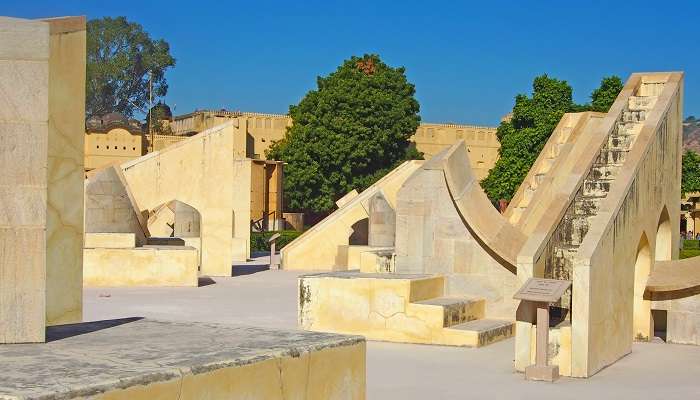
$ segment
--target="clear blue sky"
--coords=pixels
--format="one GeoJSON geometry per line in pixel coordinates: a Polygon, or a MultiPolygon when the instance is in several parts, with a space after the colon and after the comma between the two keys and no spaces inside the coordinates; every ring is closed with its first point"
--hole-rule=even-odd
{"type": "Polygon", "coordinates": [[[561,1],[494,1],[465,3],[434,1],[301,1],[279,2],[257,1],[149,1],[5,0],[0,3],[0,15],[29,18],[83,14],[90,18],[122,15],[143,25],[152,37],[167,39],[178,65],[167,74],[170,87],[166,100],[179,115],[197,108],[223,108],[283,114],[309,90],[315,87],[316,76],[330,73],[348,56],[376,52],[391,66],[406,66],[408,77],[416,86],[423,121],[497,125],[501,116],[511,110],[515,93],[529,92],[533,76],[543,73],[566,80],[574,87],[574,99],[584,103],[603,75],[618,74],[624,79],[634,71],[685,70],[685,115],[700,115],[700,2],[696,1],[579,1],[568,7],[561,1]]]}

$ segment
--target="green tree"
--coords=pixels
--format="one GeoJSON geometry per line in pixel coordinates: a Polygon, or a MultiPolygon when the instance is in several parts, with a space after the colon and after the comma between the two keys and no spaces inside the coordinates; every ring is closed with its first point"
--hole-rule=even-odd
{"type": "Polygon", "coordinates": [[[284,188],[289,209],[307,212],[325,213],[333,209],[335,200],[354,188],[362,191],[407,158],[420,158],[409,140],[420,124],[419,105],[414,96],[416,87],[407,80],[404,67],[393,68],[381,61],[379,55],[365,55],[361,57],[354,56],[343,62],[331,75],[317,78],[317,89],[309,91],[298,105],[290,105],[290,115],[293,122],[284,139],[273,144],[267,154],[268,158],[286,161],[284,188]]]}
{"type": "Polygon", "coordinates": [[[149,100],[149,81],[152,81],[153,98],[165,96],[168,88],[165,73],[168,68],[175,65],[175,59],[171,56],[168,43],[163,40],[153,40],[140,24],[128,22],[125,17],[106,18],[90,20],[87,24],[87,71],[86,94],[86,111],[87,117],[102,115],[111,112],[118,112],[130,117],[136,112],[145,113],[149,100]]]}
{"type": "Polygon", "coordinates": [[[607,112],[614,102],[623,87],[623,82],[618,76],[614,76],[604,77],[601,81],[600,86],[592,92],[590,110],[598,112],[607,112]]]}
{"type": "Polygon", "coordinates": [[[502,122],[496,133],[501,144],[499,159],[481,184],[491,201],[502,199],[511,200],[564,113],[590,111],[607,112],[623,87],[621,79],[616,76],[603,77],[599,86],[591,93],[591,104],[575,104],[572,100],[572,89],[567,82],[551,78],[545,74],[534,79],[532,97],[522,94],[516,95],[511,121],[502,122]]]}
{"type": "Polygon", "coordinates": [[[502,122],[497,131],[497,136],[501,144],[499,159],[481,184],[488,196],[493,200],[503,199],[510,200],[521,183],[564,113],[571,111],[576,107],[572,100],[572,89],[567,82],[549,77],[545,74],[534,78],[532,97],[522,94],[516,96],[511,120],[502,122]]]}
{"type": "Polygon", "coordinates": [[[682,158],[682,175],[681,190],[683,194],[691,192],[700,191],[700,155],[694,151],[690,150],[686,150],[682,158]]]}

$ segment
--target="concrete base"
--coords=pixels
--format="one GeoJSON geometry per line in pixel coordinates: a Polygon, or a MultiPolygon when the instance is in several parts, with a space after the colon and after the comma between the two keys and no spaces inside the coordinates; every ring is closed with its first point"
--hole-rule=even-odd
{"type": "Polygon", "coordinates": [[[559,369],[557,365],[550,365],[544,366],[532,365],[525,368],[525,380],[532,380],[552,382],[556,381],[559,377],[559,369]]]}
{"type": "Polygon", "coordinates": [[[47,331],[48,344],[0,345],[0,399],[50,398],[147,399],[286,399],[293,398],[316,399],[365,399],[365,341],[361,337],[237,326],[197,323],[181,323],[130,318],[51,327],[47,331]]]}

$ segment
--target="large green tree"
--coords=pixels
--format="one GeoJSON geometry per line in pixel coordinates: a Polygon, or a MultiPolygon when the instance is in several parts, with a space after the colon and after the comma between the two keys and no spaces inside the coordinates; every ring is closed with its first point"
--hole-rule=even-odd
{"type": "Polygon", "coordinates": [[[405,159],[420,157],[409,141],[420,124],[419,105],[414,96],[416,87],[407,80],[403,67],[394,68],[381,61],[379,55],[354,56],[343,62],[331,75],[317,78],[317,89],[309,91],[298,105],[290,106],[290,115],[293,122],[284,139],[273,144],[267,154],[268,158],[286,161],[284,188],[288,209],[309,212],[324,213],[333,209],[335,201],[351,189],[363,190],[380,178],[405,159]]]}
{"type": "Polygon", "coordinates": [[[502,122],[497,131],[497,136],[501,144],[500,157],[485,179],[481,183],[488,196],[493,200],[503,199],[510,200],[521,183],[557,124],[565,112],[569,111],[575,106],[572,100],[572,90],[566,81],[558,80],[544,75],[534,78],[532,97],[522,94],[516,96],[511,120],[502,122]]]}
{"type": "Polygon", "coordinates": [[[86,111],[87,117],[102,115],[111,112],[118,112],[130,117],[137,113],[146,113],[149,102],[149,87],[152,83],[152,92],[154,100],[165,95],[168,89],[165,73],[168,68],[175,65],[175,59],[171,56],[169,45],[165,40],[153,40],[140,24],[127,21],[125,17],[91,19],[87,24],[87,71],[86,94],[86,111]]]}
{"type": "Polygon", "coordinates": [[[681,190],[683,194],[693,192],[700,191],[700,155],[694,151],[690,150],[686,150],[682,158],[682,175],[681,190]]]}
{"type": "Polygon", "coordinates": [[[592,111],[607,112],[622,88],[622,81],[618,76],[612,76],[603,78],[599,87],[592,92],[590,104],[575,104],[572,99],[572,88],[566,81],[550,78],[546,74],[534,78],[532,97],[522,94],[516,96],[511,120],[502,122],[497,131],[497,136],[501,144],[499,159],[481,184],[488,196],[494,201],[501,199],[510,200],[522,182],[564,113],[569,112],[592,111]]]}

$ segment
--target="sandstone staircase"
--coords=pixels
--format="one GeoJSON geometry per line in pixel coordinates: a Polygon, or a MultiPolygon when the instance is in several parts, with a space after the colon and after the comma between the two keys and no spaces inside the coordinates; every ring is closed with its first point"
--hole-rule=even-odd
{"type": "MultiPolygon", "coordinates": [[[[545,255],[545,277],[557,279],[572,280],[573,261],[589,229],[592,220],[597,214],[600,204],[606,197],[615,181],[621,167],[624,163],[627,155],[634,144],[649,110],[655,106],[657,95],[631,96],[616,125],[603,146],[568,208],[563,218],[555,230],[545,255]]],[[[562,308],[570,309],[570,295],[565,295],[561,303],[562,308]]],[[[658,87],[655,92],[661,91],[658,87]]]]}
{"type": "Polygon", "coordinates": [[[506,216],[511,224],[517,225],[526,210],[531,203],[535,193],[547,175],[552,169],[560,154],[563,147],[568,143],[577,124],[581,116],[580,114],[565,114],[559,124],[552,133],[552,136],[543,148],[542,152],[533,165],[530,172],[514,197],[506,216]]]}
{"type": "Polygon", "coordinates": [[[364,335],[371,340],[456,346],[481,347],[511,337],[514,333],[514,321],[485,318],[486,300],[480,297],[467,295],[449,296],[444,295],[444,277],[439,275],[415,274],[388,274],[362,273],[351,271],[304,275],[299,278],[299,318],[301,326],[308,330],[364,335]],[[347,302],[338,301],[339,298],[352,299],[352,306],[347,302]]]}
{"type": "Polygon", "coordinates": [[[512,321],[485,318],[485,299],[467,296],[444,296],[416,302],[409,304],[414,308],[423,308],[426,312],[440,317],[433,324],[435,329],[440,329],[444,344],[461,346],[480,347],[511,337],[514,332],[514,325],[512,321]]]}

